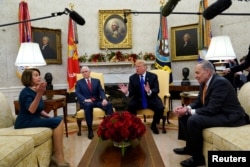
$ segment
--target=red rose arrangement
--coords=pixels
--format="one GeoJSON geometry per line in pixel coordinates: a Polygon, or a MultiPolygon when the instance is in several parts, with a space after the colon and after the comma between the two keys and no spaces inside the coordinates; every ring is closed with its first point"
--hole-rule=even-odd
{"type": "Polygon", "coordinates": [[[115,112],[111,115],[105,117],[99,126],[97,132],[98,136],[103,140],[105,140],[109,139],[115,142],[131,141],[132,140],[136,139],[140,139],[146,131],[145,125],[142,123],[141,119],[134,115],[126,111],[124,112],[115,112]]]}

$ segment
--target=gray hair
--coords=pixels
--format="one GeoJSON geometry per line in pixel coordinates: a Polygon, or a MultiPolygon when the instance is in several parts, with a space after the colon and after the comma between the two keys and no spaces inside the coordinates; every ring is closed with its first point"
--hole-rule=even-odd
{"type": "Polygon", "coordinates": [[[81,73],[83,69],[85,69],[89,71],[90,71],[89,67],[87,66],[82,66],[81,69],[81,73]]]}
{"type": "Polygon", "coordinates": [[[205,60],[201,61],[197,64],[201,64],[201,65],[204,70],[208,70],[212,72],[213,73],[215,73],[215,69],[213,64],[209,61],[205,60]]]}

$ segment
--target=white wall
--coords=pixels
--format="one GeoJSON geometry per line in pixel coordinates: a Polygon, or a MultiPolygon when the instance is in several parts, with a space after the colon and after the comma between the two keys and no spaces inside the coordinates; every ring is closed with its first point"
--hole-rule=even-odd
{"type": "MultiPolygon", "coordinates": [[[[85,18],[86,22],[85,26],[78,26],[79,43],[78,48],[79,55],[103,52],[99,49],[98,22],[98,10],[126,9],[130,9],[138,11],[159,11],[160,4],[160,0],[95,0],[44,0],[40,1],[34,0],[27,0],[31,18],[37,18],[51,15],[51,13],[63,11],[67,6],[69,9],[69,3],[74,3],[76,11],[85,18]]],[[[16,76],[14,64],[19,46],[19,42],[18,25],[11,25],[13,26],[0,27],[0,78],[0,86],[1,90],[8,90],[16,87],[21,88],[20,79],[16,76]]],[[[239,58],[246,54],[248,50],[250,35],[248,31],[250,23],[250,16],[218,16],[211,20],[212,32],[212,36],[223,35],[230,35],[235,52],[239,58]]],[[[128,52],[132,51],[136,53],[143,52],[154,52],[156,43],[159,25],[159,14],[139,14],[138,16],[132,15],[132,26],[133,48],[128,50],[121,50],[124,52],[128,52]]],[[[67,42],[68,20],[68,16],[64,15],[43,20],[31,22],[32,26],[37,27],[41,27],[55,29],[61,29],[62,33],[61,39],[62,47],[62,55],[63,65],[50,65],[40,68],[43,76],[47,72],[53,73],[53,85],[56,87],[67,87],[66,73],[67,65],[67,42]]],[[[18,5],[21,0],[0,0],[0,4],[1,8],[0,13],[1,17],[0,21],[0,25],[7,23],[18,22],[18,5]]],[[[198,23],[198,15],[182,15],[172,14],[168,16],[169,42],[171,42],[170,27],[198,23]]],[[[190,67],[190,79],[194,80],[193,68],[197,61],[180,61],[178,62],[172,62],[173,76],[174,80],[178,81],[182,80],[181,68],[185,67],[190,67]]],[[[181,0],[173,11],[176,12],[198,12],[199,4],[199,0],[181,0]]],[[[250,2],[245,2],[233,1],[233,5],[224,12],[235,13],[249,13],[250,6],[250,2]]],[[[216,0],[209,0],[210,4],[216,0]]]]}

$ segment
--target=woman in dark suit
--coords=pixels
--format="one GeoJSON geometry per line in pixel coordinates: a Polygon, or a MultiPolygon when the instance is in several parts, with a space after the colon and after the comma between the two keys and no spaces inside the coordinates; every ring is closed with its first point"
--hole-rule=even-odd
{"type": "Polygon", "coordinates": [[[126,96],[130,98],[130,100],[128,106],[128,111],[136,115],[136,111],[140,109],[147,108],[148,108],[154,111],[154,115],[153,120],[151,126],[153,133],[158,134],[159,134],[159,132],[155,124],[159,124],[159,122],[162,117],[164,109],[163,103],[158,95],[159,91],[159,86],[158,79],[157,75],[147,71],[146,62],[143,60],[137,60],[135,64],[136,69],[136,73],[130,76],[128,85],[120,84],[118,85],[119,89],[118,90],[122,91],[126,96]],[[141,85],[141,80],[143,77],[143,89],[141,85]],[[143,97],[145,94],[145,104],[143,98],[143,97]]]}
{"type": "Polygon", "coordinates": [[[188,106],[179,106],[174,109],[174,111],[179,117],[179,134],[178,139],[185,140],[187,145],[183,148],[175,148],[174,151],[177,154],[190,154],[192,157],[188,159],[181,162],[181,166],[200,166],[206,164],[202,153],[203,143],[203,138],[202,133],[203,129],[213,127],[235,127],[247,124],[249,121],[249,119],[243,108],[241,106],[239,102],[235,91],[231,83],[225,78],[215,74],[213,64],[208,61],[204,61],[198,63],[195,68],[195,77],[201,85],[199,93],[197,100],[192,103],[188,106]]]}
{"type": "Polygon", "coordinates": [[[53,129],[53,141],[54,153],[51,159],[53,164],[54,163],[57,167],[61,166],[62,167],[68,167],[71,165],[64,160],[63,143],[63,129],[64,123],[61,117],[52,117],[47,113],[46,113],[44,109],[45,107],[43,102],[42,97],[46,89],[47,83],[42,81],[40,74],[40,70],[36,68],[28,68],[23,72],[21,80],[23,85],[25,86],[20,93],[19,98],[20,110],[15,122],[15,129],[29,128],[36,127],[47,127],[53,129]]]}

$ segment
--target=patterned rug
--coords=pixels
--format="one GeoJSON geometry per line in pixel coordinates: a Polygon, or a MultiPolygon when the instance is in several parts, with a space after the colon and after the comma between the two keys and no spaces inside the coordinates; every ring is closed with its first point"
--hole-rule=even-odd
{"type": "MultiPolygon", "coordinates": [[[[78,132],[78,128],[75,117],[71,115],[70,114],[67,118],[68,124],[67,122],[68,128],[68,134],[74,134],[78,132]]],[[[178,130],[178,118],[174,116],[170,116],[169,122],[171,123],[169,124],[166,122],[165,126],[166,130],[178,130]]],[[[103,119],[98,119],[93,121],[93,130],[95,130],[99,127],[98,126],[102,120],[103,119]]],[[[86,123],[84,119],[82,122],[81,130],[84,131],[88,130],[87,129],[86,123]]],[[[150,125],[152,121],[152,118],[147,118],[145,124],[150,125]]],[[[162,126],[162,121],[159,126],[158,124],[158,128],[161,132],[162,126]]],[[[144,120],[141,117],[142,121],[144,120]]],[[[66,133],[65,130],[64,133],[66,133]]]]}

